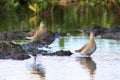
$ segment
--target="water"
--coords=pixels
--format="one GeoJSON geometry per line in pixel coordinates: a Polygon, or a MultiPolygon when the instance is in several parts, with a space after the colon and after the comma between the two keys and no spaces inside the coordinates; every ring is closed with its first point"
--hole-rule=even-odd
{"type": "MultiPolygon", "coordinates": [[[[102,40],[100,36],[96,36],[95,39],[97,45],[97,49],[93,55],[89,58],[77,58],[70,56],[66,57],[50,56],[44,56],[38,55],[36,59],[33,57],[29,58],[31,59],[23,60],[15,60],[7,59],[9,60],[0,59],[0,80],[111,80],[116,79],[114,80],[119,80],[120,76],[120,63],[119,65],[120,59],[120,51],[119,53],[120,47],[120,41],[114,40],[103,39],[102,40]]],[[[47,24],[48,31],[49,30],[54,32],[56,31],[61,32],[67,32],[68,36],[61,38],[57,38],[53,43],[49,45],[50,49],[47,49],[51,52],[54,52],[60,50],[69,50],[74,53],[76,49],[78,49],[84,45],[89,40],[89,36],[82,32],[81,33],[81,28],[88,26],[86,25],[95,24],[108,28],[113,25],[118,24],[120,23],[118,18],[116,18],[120,15],[111,11],[110,15],[105,9],[106,8],[102,8],[101,11],[96,12],[93,8],[91,9],[80,9],[79,7],[73,6],[75,7],[67,8],[63,7],[63,8],[59,7],[55,10],[51,17],[50,16],[46,17],[36,16],[31,13],[24,11],[25,12],[19,14],[14,12],[12,12],[1,14],[4,16],[0,16],[0,22],[1,26],[0,27],[0,31],[9,31],[22,30],[26,30],[34,28],[38,25],[41,20],[44,20],[47,24]]]]}
{"type": "MultiPolygon", "coordinates": [[[[38,55],[35,61],[34,57],[33,57],[27,60],[20,61],[12,60],[0,60],[0,80],[100,80],[112,80],[114,79],[119,80],[120,71],[119,66],[120,68],[119,60],[120,62],[120,51],[119,53],[120,45],[119,47],[120,42],[115,40],[107,40],[101,39],[98,37],[96,37],[95,40],[96,40],[97,48],[96,52],[93,54],[91,58],[77,58],[69,56],[70,57],[66,57],[48,56],[44,56],[38,55]]],[[[74,50],[78,49],[88,41],[88,37],[83,34],[80,35],[82,36],[72,36],[61,38],[56,39],[51,45],[48,45],[52,48],[48,50],[51,51],[55,51],[63,49],[64,50],[70,50],[70,51],[75,53],[74,50]],[[60,44],[61,39],[64,39],[64,44],[60,44]]]]}

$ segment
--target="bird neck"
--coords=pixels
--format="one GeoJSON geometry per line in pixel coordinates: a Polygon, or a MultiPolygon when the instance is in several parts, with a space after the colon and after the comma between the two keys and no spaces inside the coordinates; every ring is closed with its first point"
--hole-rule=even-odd
{"type": "Polygon", "coordinates": [[[90,39],[94,39],[94,35],[90,35],[90,39]]]}
{"type": "Polygon", "coordinates": [[[90,35],[90,41],[89,39],[90,43],[92,41],[94,41],[94,35],[90,35]]]}
{"type": "Polygon", "coordinates": [[[94,39],[94,37],[90,37],[90,39],[94,39]]]}
{"type": "Polygon", "coordinates": [[[43,27],[39,27],[39,30],[37,31],[41,31],[39,32],[43,31],[43,27]]]}

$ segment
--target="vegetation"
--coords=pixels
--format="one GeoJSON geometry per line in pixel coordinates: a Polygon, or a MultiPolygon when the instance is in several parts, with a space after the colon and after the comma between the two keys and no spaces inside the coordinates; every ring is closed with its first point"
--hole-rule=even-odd
{"type": "Polygon", "coordinates": [[[108,28],[115,24],[120,24],[119,17],[120,19],[120,0],[79,0],[70,0],[72,1],[70,2],[64,2],[65,1],[66,0],[0,0],[0,11],[2,11],[0,14],[1,14],[0,21],[1,24],[0,31],[4,31],[23,30],[27,30],[28,28],[31,29],[37,26],[38,26],[40,21],[43,20],[47,22],[48,29],[52,29],[50,30],[55,31],[59,28],[60,28],[59,31],[63,31],[66,32],[66,31],[75,33],[76,31],[72,30],[76,28],[78,28],[85,27],[91,24],[96,24],[104,27],[108,27],[108,28]],[[60,1],[65,3],[66,5],[60,5],[60,1]],[[40,14],[38,13],[42,13],[42,15],[32,15],[35,14],[40,14]],[[71,4],[68,3],[73,3],[71,8],[71,4]],[[57,6],[58,5],[63,6],[61,7],[57,6]],[[50,16],[49,14],[50,12],[50,16]],[[6,12],[7,11],[9,12],[6,12]],[[47,14],[49,15],[46,15],[47,14]]]}
{"type": "MultiPolygon", "coordinates": [[[[21,8],[28,8],[26,9],[31,10],[36,13],[44,10],[47,9],[48,10],[49,8],[51,12],[52,11],[54,7],[58,4],[59,1],[60,3],[61,0],[0,0],[0,9],[7,10],[11,10],[21,8]]],[[[120,0],[79,0],[81,1],[77,0],[71,0],[68,2],[78,1],[80,6],[96,6],[94,7],[102,6],[108,8],[112,8],[113,6],[119,9],[120,9],[120,0]]],[[[61,2],[65,2],[68,0],[62,0],[63,1],[61,2]]]]}
{"type": "Polygon", "coordinates": [[[48,8],[51,8],[51,11],[55,4],[56,5],[58,1],[59,0],[0,0],[0,9],[10,11],[8,10],[13,10],[14,9],[15,10],[19,8],[25,8],[31,10],[36,13],[44,10],[48,8]]]}

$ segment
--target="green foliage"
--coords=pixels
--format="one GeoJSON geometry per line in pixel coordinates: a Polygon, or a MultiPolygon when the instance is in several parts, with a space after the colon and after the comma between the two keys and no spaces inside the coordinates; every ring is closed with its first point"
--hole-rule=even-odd
{"type": "Polygon", "coordinates": [[[39,12],[46,9],[47,8],[51,8],[51,12],[56,4],[57,6],[58,0],[51,0],[53,1],[49,0],[32,0],[30,4],[28,5],[31,6],[36,10],[32,10],[35,12],[39,12]]]}
{"type": "Polygon", "coordinates": [[[2,9],[11,10],[9,9],[13,10],[11,9],[17,9],[18,7],[22,8],[20,7],[26,7],[23,5],[27,5],[27,7],[31,10],[35,12],[38,12],[43,10],[49,7],[54,8],[55,4],[56,6],[58,2],[58,0],[51,0],[53,1],[49,0],[0,0],[0,8],[2,9]],[[51,7],[51,5],[52,5],[52,6],[51,7]],[[30,7],[29,8],[29,6],[30,6],[30,7]]]}
{"type": "Polygon", "coordinates": [[[87,5],[88,6],[95,6],[93,5],[100,6],[105,6],[110,4],[108,3],[112,3],[112,5],[115,4],[116,5],[120,3],[120,0],[83,0],[79,1],[80,5],[83,6],[87,5]]]}
{"type": "Polygon", "coordinates": [[[7,10],[17,8],[19,6],[19,2],[15,0],[0,0],[0,5],[1,9],[6,9],[7,10]]]}
{"type": "MultiPolygon", "coordinates": [[[[19,8],[23,8],[27,7],[28,10],[31,10],[36,13],[47,9],[48,9],[49,7],[52,12],[53,10],[60,0],[0,0],[0,9],[4,9],[9,10],[18,9],[19,6],[19,8]]],[[[81,7],[82,6],[95,7],[93,6],[97,7],[101,6],[106,8],[110,7],[110,9],[112,5],[113,6],[119,8],[120,8],[119,4],[120,6],[120,0],[75,0],[73,1],[77,1],[81,7]]],[[[71,1],[72,3],[72,0],[68,0],[71,1]]]]}
{"type": "Polygon", "coordinates": [[[41,11],[41,10],[46,8],[47,6],[48,5],[46,0],[32,0],[32,2],[28,5],[35,5],[34,8],[35,8],[37,12],[41,11]]]}

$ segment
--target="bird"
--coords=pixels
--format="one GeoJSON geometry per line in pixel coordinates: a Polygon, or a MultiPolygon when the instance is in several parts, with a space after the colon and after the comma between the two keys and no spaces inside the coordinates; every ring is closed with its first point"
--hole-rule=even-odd
{"type": "Polygon", "coordinates": [[[90,57],[92,53],[93,54],[95,52],[97,47],[96,48],[96,43],[94,39],[94,32],[90,32],[90,37],[88,43],[83,46],[78,50],[76,50],[74,51],[80,53],[80,54],[85,56],[86,57],[90,57]]]}
{"type": "Polygon", "coordinates": [[[41,21],[38,29],[36,30],[34,35],[30,37],[27,36],[26,39],[31,39],[29,40],[36,41],[42,39],[46,36],[47,32],[46,24],[42,21],[41,21]]]}

